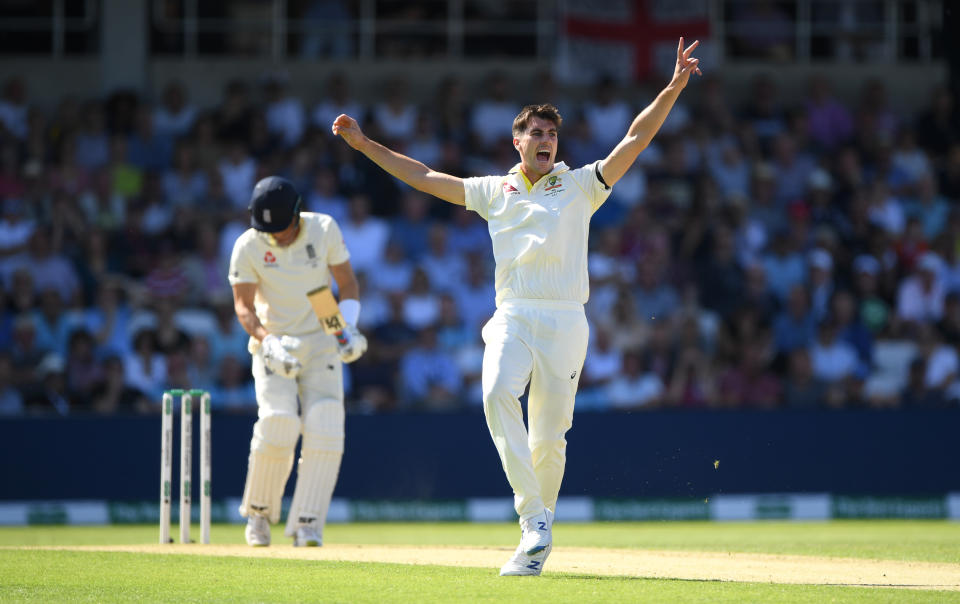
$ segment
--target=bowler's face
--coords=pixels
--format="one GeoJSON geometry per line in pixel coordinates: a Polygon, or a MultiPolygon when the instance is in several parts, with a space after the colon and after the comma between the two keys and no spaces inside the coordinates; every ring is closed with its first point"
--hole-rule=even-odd
{"type": "Polygon", "coordinates": [[[512,141],[520,154],[525,174],[535,183],[534,175],[539,178],[553,170],[558,144],[558,134],[557,127],[552,121],[534,116],[529,121],[526,131],[512,141]]]}

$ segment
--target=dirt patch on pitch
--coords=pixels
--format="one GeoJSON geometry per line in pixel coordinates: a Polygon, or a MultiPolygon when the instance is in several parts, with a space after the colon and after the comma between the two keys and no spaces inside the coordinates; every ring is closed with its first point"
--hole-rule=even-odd
{"type": "MultiPolygon", "coordinates": [[[[724,552],[674,551],[563,547],[554,551],[547,562],[545,574],[562,573],[591,576],[624,576],[644,578],[798,584],[888,587],[960,591],[960,564],[724,552]]],[[[512,548],[359,545],[333,544],[318,548],[294,548],[288,545],[277,545],[266,548],[252,548],[242,545],[157,545],[126,546],[56,546],[43,549],[183,554],[309,560],[349,561],[490,568],[493,573],[513,553],[512,548]]]]}

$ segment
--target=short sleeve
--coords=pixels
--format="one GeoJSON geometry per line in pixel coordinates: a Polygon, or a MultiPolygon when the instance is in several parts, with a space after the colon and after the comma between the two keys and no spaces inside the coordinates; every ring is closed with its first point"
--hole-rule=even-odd
{"type": "Polygon", "coordinates": [[[609,196],[613,188],[604,183],[600,177],[600,159],[581,168],[571,171],[571,174],[578,185],[585,193],[589,201],[594,212],[599,209],[609,196]]]}
{"type": "Polygon", "coordinates": [[[246,237],[241,236],[235,243],[231,256],[229,268],[228,280],[231,286],[242,283],[259,283],[259,277],[255,270],[252,262],[244,244],[246,237]]]}
{"type": "Polygon", "coordinates": [[[469,210],[473,211],[480,215],[483,219],[488,220],[490,206],[494,197],[499,191],[503,178],[499,176],[485,176],[483,177],[471,177],[463,179],[465,195],[465,207],[469,210]]]}
{"type": "Polygon", "coordinates": [[[350,254],[344,242],[343,236],[338,224],[335,220],[331,218],[326,232],[327,254],[327,264],[333,266],[341,264],[350,259],[350,254]]]}

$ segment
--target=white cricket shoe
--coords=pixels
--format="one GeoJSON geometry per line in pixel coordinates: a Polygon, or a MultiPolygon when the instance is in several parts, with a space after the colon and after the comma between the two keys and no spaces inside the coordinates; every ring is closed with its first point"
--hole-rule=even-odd
{"type": "Polygon", "coordinates": [[[520,548],[526,555],[531,556],[542,551],[552,544],[552,514],[546,509],[542,513],[530,518],[526,520],[521,520],[522,536],[520,544],[520,548]]]}
{"type": "Polygon", "coordinates": [[[246,543],[251,546],[258,547],[269,546],[271,541],[269,520],[266,516],[254,514],[248,517],[245,532],[246,543]]]}
{"type": "Polygon", "coordinates": [[[294,538],[294,547],[317,547],[322,545],[322,539],[314,527],[310,526],[301,526],[296,529],[296,534],[294,538]]]}
{"type": "Polygon", "coordinates": [[[552,544],[548,544],[545,548],[538,553],[533,555],[528,555],[522,550],[522,546],[518,546],[514,554],[500,570],[500,576],[538,576],[541,574],[544,564],[552,549],[552,544]]]}

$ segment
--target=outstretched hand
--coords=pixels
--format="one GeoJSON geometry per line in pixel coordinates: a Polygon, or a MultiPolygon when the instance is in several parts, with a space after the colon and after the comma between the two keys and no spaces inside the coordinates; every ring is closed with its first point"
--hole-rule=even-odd
{"type": "Polygon", "coordinates": [[[355,119],[345,114],[340,114],[334,121],[332,125],[332,134],[341,136],[349,145],[355,149],[359,149],[359,147],[365,137],[355,119]]]}
{"type": "Polygon", "coordinates": [[[671,85],[681,88],[685,87],[692,72],[702,76],[702,74],[699,68],[699,59],[691,57],[691,53],[699,44],[699,39],[684,50],[684,39],[682,36],[679,40],[677,52],[677,61],[671,85]]]}

